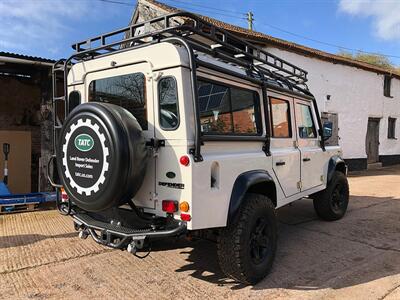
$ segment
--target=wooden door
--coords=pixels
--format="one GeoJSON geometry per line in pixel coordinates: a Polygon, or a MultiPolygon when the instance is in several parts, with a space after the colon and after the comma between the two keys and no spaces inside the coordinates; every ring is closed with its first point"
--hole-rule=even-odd
{"type": "Polygon", "coordinates": [[[369,118],[368,121],[368,125],[366,137],[366,150],[368,163],[374,163],[379,161],[379,122],[380,120],[376,118],[369,118]]]}

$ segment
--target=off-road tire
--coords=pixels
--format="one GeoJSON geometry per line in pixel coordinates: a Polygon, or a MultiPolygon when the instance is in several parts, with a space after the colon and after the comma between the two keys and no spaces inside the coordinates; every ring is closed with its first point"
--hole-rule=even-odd
{"type": "Polygon", "coordinates": [[[224,228],[220,230],[218,238],[218,253],[219,263],[222,270],[227,276],[245,284],[254,284],[260,281],[268,274],[272,267],[275,256],[277,244],[277,222],[275,208],[271,200],[264,195],[248,193],[245,197],[239,211],[231,222],[224,228]],[[254,251],[255,251],[253,246],[256,240],[254,232],[261,226],[260,219],[265,225],[266,247],[260,247],[265,255],[258,263],[255,262],[254,251]]]}
{"type": "Polygon", "coordinates": [[[313,200],[314,207],[317,214],[321,219],[328,221],[333,221],[341,219],[345,214],[348,206],[349,198],[349,187],[348,183],[347,178],[343,173],[339,171],[335,171],[325,190],[319,192],[312,196],[313,200]]]}

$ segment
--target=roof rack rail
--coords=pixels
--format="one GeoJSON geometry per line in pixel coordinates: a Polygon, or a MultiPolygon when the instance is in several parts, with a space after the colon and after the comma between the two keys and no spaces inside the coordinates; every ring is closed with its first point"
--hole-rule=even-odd
{"type": "Polygon", "coordinates": [[[91,59],[101,55],[122,50],[134,46],[159,42],[166,38],[177,37],[185,39],[191,46],[193,50],[205,53],[227,62],[244,68],[252,74],[260,74],[264,77],[275,80],[291,89],[296,89],[303,92],[308,92],[307,84],[307,71],[273,54],[268,52],[229,32],[207,22],[197,15],[187,12],[177,12],[132,25],[112,32],[107,33],[76,43],[71,47],[75,50],[74,59],[78,61],[91,59]],[[150,31],[149,28],[157,28],[150,31]]]}

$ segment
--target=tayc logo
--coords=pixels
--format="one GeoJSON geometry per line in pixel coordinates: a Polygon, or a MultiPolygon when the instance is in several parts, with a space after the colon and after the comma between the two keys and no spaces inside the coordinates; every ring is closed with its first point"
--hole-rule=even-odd
{"type": "Polygon", "coordinates": [[[89,151],[93,148],[94,144],[94,140],[93,139],[90,135],[86,134],[79,134],[75,139],[74,144],[75,142],[75,147],[79,150],[85,152],[89,151]]]}

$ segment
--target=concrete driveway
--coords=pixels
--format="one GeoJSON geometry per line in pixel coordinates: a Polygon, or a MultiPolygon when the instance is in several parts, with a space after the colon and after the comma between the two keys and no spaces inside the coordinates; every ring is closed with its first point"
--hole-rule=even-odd
{"type": "Polygon", "coordinates": [[[182,239],[158,242],[153,245],[153,252],[145,259],[139,260],[125,251],[111,250],[98,245],[89,239],[81,240],[77,238],[70,219],[59,215],[54,211],[48,211],[0,216],[0,298],[7,299],[24,298],[35,299],[58,298],[92,299],[105,298],[122,299],[139,297],[149,299],[193,298],[210,299],[222,298],[299,299],[400,299],[400,168],[396,167],[356,174],[350,177],[351,199],[349,210],[344,219],[331,223],[320,221],[316,217],[310,200],[302,200],[279,210],[280,232],[277,258],[272,273],[263,281],[255,286],[243,286],[225,278],[218,267],[215,245],[207,241],[188,242],[182,239]]]}

